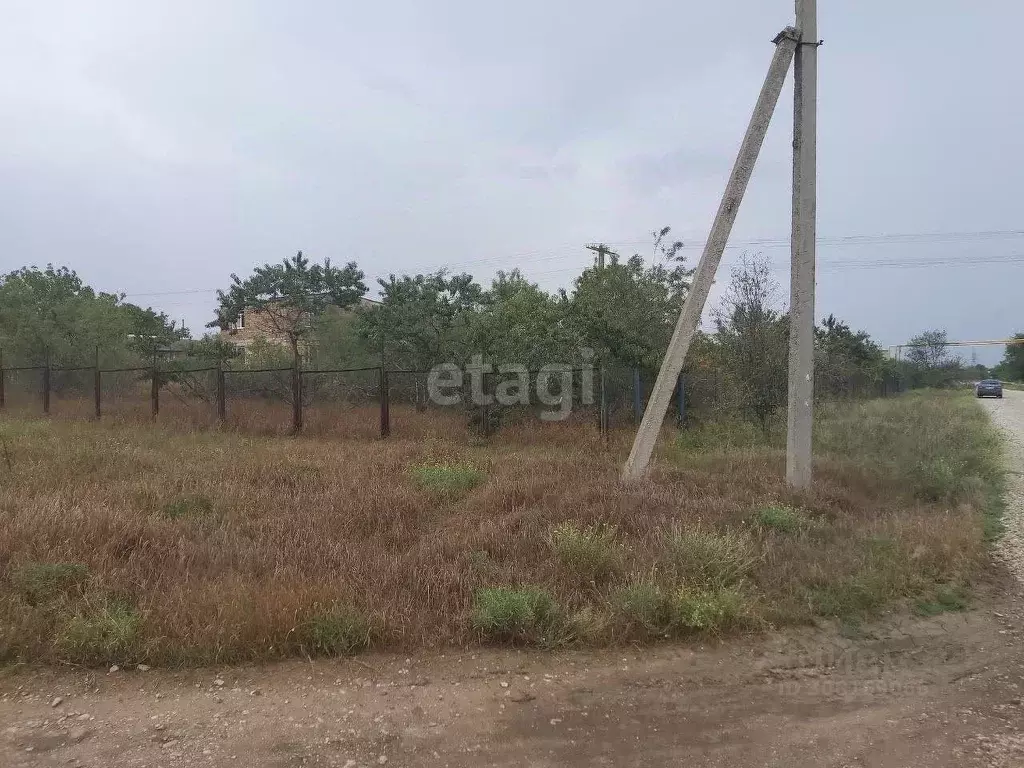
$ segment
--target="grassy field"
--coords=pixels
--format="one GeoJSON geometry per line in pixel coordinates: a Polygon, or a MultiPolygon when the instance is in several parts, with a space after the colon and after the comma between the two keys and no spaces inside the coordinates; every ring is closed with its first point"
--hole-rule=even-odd
{"type": "Polygon", "coordinates": [[[506,429],[486,443],[459,429],[426,429],[416,438],[284,438],[151,426],[0,417],[0,657],[49,661],[189,664],[485,642],[600,645],[763,628],[829,617],[854,619],[898,605],[925,613],[959,608],[986,560],[986,514],[999,481],[998,440],[983,411],[966,395],[931,393],[827,408],[819,422],[815,488],[804,495],[786,489],[778,437],[735,425],[710,425],[667,436],[651,480],[621,485],[617,473],[632,434],[623,430],[605,447],[589,425],[534,423],[506,429]]]}
{"type": "MultiPolygon", "coordinates": [[[[218,422],[215,403],[183,396],[166,387],[161,396],[159,414],[154,423],[148,396],[109,398],[103,403],[101,424],[133,429],[154,424],[167,431],[181,433],[216,431],[251,436],[287,436],[293,433],[292,406],[283,400],[254,397],[228,400],[225,423],[218,422]]],[[[303,436],[351,440],[373,441],[380,436],[380,406],[373,398],[359,398],[354,401],[316,401],[303,407],[303,436]]],[[[468,434],[468,410],[434,407],[422,411],[407,403],[391,403],[390,422],[392,434],[399,438],[414,440],[440,439],[451,440],[465,439],[468,434]]],[[[543,442],[571,435],[574,441],[596,422],[596,411],[573,413],[569,422],[541,424],[534,413],[505,413],[504,436],[512,436],[513,442],[534,441],[532,435],[538,426],[542,427],[543,442]]],[[[81,396],[55,397],[51,399],[50,417],[55,421],[94,422],[94,403],[90,398],[81,396]]],[[[36,420],[44,417],[39,397],[13,396],[8,394],[4,415],[10,420],[36,420]]],[[[613,417],[616,424],[632,424],[632,413],[620,412],[613,417]]]]}

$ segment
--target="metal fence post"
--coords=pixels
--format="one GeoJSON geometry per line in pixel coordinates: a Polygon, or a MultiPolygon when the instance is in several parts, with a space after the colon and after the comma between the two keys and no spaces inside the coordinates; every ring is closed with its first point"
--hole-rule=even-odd
{"type": "Polygon", "coordinates": [[[387,438],[390,434],[390,397],[389,374],[383,365],[380,369],[380,436],[382,439],[387,438]]]}
{"type": "Polygon", "coordinates": [[[677,398],[678,422],[679,428],[683,426],[685,418],[685,384],[684,375],[680,373],[677,386],[677,398]]]}
{"type": "Polygon", "coordinates": [[[48,349],[46,353],[45,366],[42,373],[42,402],[44,415],[49,415],[50,411],[51,385],[51,379],[50,356],[48,349]]]}
{"type": "Polygon", "coordinates": [[[641,372],[639,366],[635,366],[633,372],[633,398],[634,420],[635,425],[639,425],[642,419],[643,414],[642,395],[642,385],[641,372]]]}
{"type": "Polygon", "coordinates": [[[293,367],[292,376],[293,419],[293,433],[297,434],[301,433],[303,425],[302,400],[302,385],[301,372],[298,360],[296,360],[293,367]]]}
{"type": "Polygon", "coordinates": [[[99,347],[97,346],[96,351],[94,373],[94,409],[95,417],[98,421],[101,417],[101,374],[99,356],[99,347]]]}
{"type": "Polygon", "coordinates": [[[606,440],[609,432],[609,414],[607,396],[607,382],[606,369],[602,363],[600,374],[600,389],[599,424],[601,434],[606,440]]]}
{"type": "Polygon", "coordinates": [[[484,438],[488,437],[492,435],[491,423],[492,413],[490,400],[488,398],[490,387],[488,386],[491,381],[491,373],[483,372],[481,380],[481,384],[483,399],[483,403],[480,409],[481,421],[481,433],[484,438]]]}
{"type": "Polygon", "coordinates": [[[223,422],[226,417],[226,398],[225,375],[222,361],[218,360],[218,365],[216,373],[216,384],[217,408],[218,418],[223,422]]]}
{"type": "Polygon", "coordinates": [[[160,385],[158,368],[154,365],[151,371],[151,407],[152,417],[155,418],[159,415],[159,389],[160,385]]]}
{"type": "Polygon", "coordinates": [[[4,409],[6,400],[5,395],[4,368],[3,367],[3,353],[1,348],[0,351],[0,409],[4,409]]]}

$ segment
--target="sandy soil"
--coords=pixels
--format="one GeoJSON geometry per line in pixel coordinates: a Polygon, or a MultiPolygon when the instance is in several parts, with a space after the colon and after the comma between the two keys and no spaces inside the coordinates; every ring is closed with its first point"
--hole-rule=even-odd
{"type": "Polygon", "coordinates": [[[827,627],[713,644],[594,653],[549,654],[508,651],[457,652],[289,663],[261,667],[181,671],[12,668],[0,673],[0,766],[347,766],[718,766],[929,766],[1024,766],[1024,606],[1024,511],[1024,392],[1007,392],[1005,400],[984,402],[1013,441],[1009,455],[1012,488],[1007,529],[991,579],[972,611],[926,619],[897,618],[853,633],[827,627]]]}

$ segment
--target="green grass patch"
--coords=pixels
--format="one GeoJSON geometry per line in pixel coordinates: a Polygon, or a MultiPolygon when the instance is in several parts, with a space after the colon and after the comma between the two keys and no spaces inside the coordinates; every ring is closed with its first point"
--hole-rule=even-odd
{"type": "Polygon", "coordinates": [[[885,596],[869,580],[852,579],[827,584],[807,589],[808,606],[814,615],[832,618],[836,617],[849,618],[862,615],[878,608],[885,602],[885,596]]]}
{"type": "Polygon", "coordinates": [[[58,640],[59,650],[72,661],[90,664],[98,664],[114,662],[122,663],[133,655],[143,618],[135,608],[126,601],[113,598],[104,598],[94,605],[86,604],[72,617],[58,640]]]}
{"type": "Polygon", "coordinates": [[[912,559],[899,540],[885,535],[870,535],[855,543],[860,561],[858,569],[850,576],[813,585],[806,591],[809,608],[814,615],[857,620],[899,600],[918,596],[928,583],[928,577],[912,559]]]}
{"type": "Polygon", "coordinates": [[[703,588],[718,588],[740,584],[757,564],[759,556],[755,545],[745,533],[730,529],[717,531],[701,526],[691,528],[675,527],[664,538],[664,551],[677,580],[682,583],[703,588]]]}
{"type": "Polygon", "coordinates": [[[619,569],[621,560],[621,550],[615,539],[616,531],[614,526],[600,525],[582,526],[570,521],[559,524],[551,530],[548,539],[549,546],[564,568],[575,574],[581,580],[594,583],[605,580],[615,574],[619,569]]]}
{"type": "Polygon", "coordinates": [[[1005,472],[993,478],[986,488],[983,515],[983,533],[986,542],[991,545],[1000,539],[1006,530],[1004,519],[1006,508],[1007,477],[1005,472]]]}
{"type": "Polygon", "coordinates": [[[956,586],[946,585],[936,590],[935,594],[931,599],[919,600],[915,605],[915,611],[921,616],[933,616],[948,612],[960,612],[968,609],[969,603],[966,591],[956,586]]]}
{"type": "Polygon", "coordinates": [[[699,453],[704,454],[721,453],[772,447],[777,447],[780,439],[779,430],[770,428],[767,432],[758,424],[722,414],[718,414],[716,418],[691,425],[679,431],[673,445],[677,451],[688,454],[699,453]]]}
{"type": "Polygon", "coordinates": [[[758,510],[754,516],[754,523],[762,528],[786,534],[793,534],[812,527],[814,522],[807,513],[794,507],[779,505],[769,505],[758,510]]]}
{"type": "Polygon", "coordinates": [[[673,624],[681,631],[702,631],[721,632],[729,630],[740,624],[744,613],[744,600],[742,595],[737,589],[720,587],[715,589],[697,589],[683,588],[676,592],[672,601],[672,614],[673,624]]]}
{"type": "Polygon", "coordinates": [[[208,497],[201,495],[190,495],[180,497],[166,503],[161,510],[162,517],[173,520],[207,520],[215,517],[215,507],[212,501],[208,497]]]}
{"type": "Polygon", "coordinates": [[[621,587],[613,597],[613,606],[619,615],[629,623],[649,634],[660,635],[667,634],[671,624],[671,608],[665,592],[658,585],[646,582],[638,582],[621,587]]]}
{"type": "Polygon", "coordinates": [[[336,605],[326,610],[313,612],[299,628],[298,633],[299,643],[308,655],[336,656],[349,655],[369,647],[371,640],[371,628],[369,622],[358,612],[346,606],[336,605]]]}
{"type": "Polygon", "coordinates": [[[850,460],[899,480],[917,499],[930,502],[957,503],[966,500],[977,500],[1001,475],[1002,442],[999,435],[992,427],[987,414],[968,393],[929,391],[909,393],[895,398],[868,401],[853,407],[827,407],[816,424],[815,447],[817,454],[850,460]]]}
{"type": "Polygon", "coordinates": [[[29,605],[39,605],[80,590],[90,574],[86,565],[75,563],[57,563],[30,562],[12,568],[11,577],[15,587],[29,605]]]}
{"type": "Polygon", "coordinates": [[[618,615],[633,633],[639,630],[641,634],[666,637],[679,636],[700,632],[721,633],[747,622],[748,618],[745,599],[740,591],[733,587],[700,588],[686,587],[670,590],[649,582],[638,582],[623,587],[613,596],[612,604],[618,615]]]}
{"type": "Polygon", "coordinates": [[[486,475],[483,471],[471,465],[465,464],[420,464],[412,467],[410,471],[414,479],[421,487],[438,492],[457,495],[465,493],[475,488],[484,482],[486,475]]]}
{"type": "Polygon", "coordinates": [[[472,625],[486,641],[511,642],[522,642],[544,644],[550,643],[560,619],[560,612],[556,603],[547,591],[534,587],[511,588],[507,587],[478,589],[475,593],[471,619],[472,625]]]}

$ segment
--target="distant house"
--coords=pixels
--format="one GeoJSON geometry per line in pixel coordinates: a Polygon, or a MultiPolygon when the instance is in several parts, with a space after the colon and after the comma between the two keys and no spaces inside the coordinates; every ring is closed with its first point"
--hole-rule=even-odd
{"type": "Polygon", "coordinates": [[[192,342],[188,339],[176,340],[166,345],[157,346],[155,351],[157,356],[164,360],[170,361],[183,359],[188,356],[190,346],[192,342]]]}
{"type": "MultiPolygon", "coordinates": [[[[239,314],[238,320],[229,327],[220,331],[220,338],[245,350],[257,339],[262,339],[270,343],[288,347],[289,341],[287,335],[279,331],[273,319],[267,310],[252,308],[248,308],[239,314]]],[[[364,297],[359,300],[359,306],[369,307],[378,306],[379,302],[364,297]]]]}

